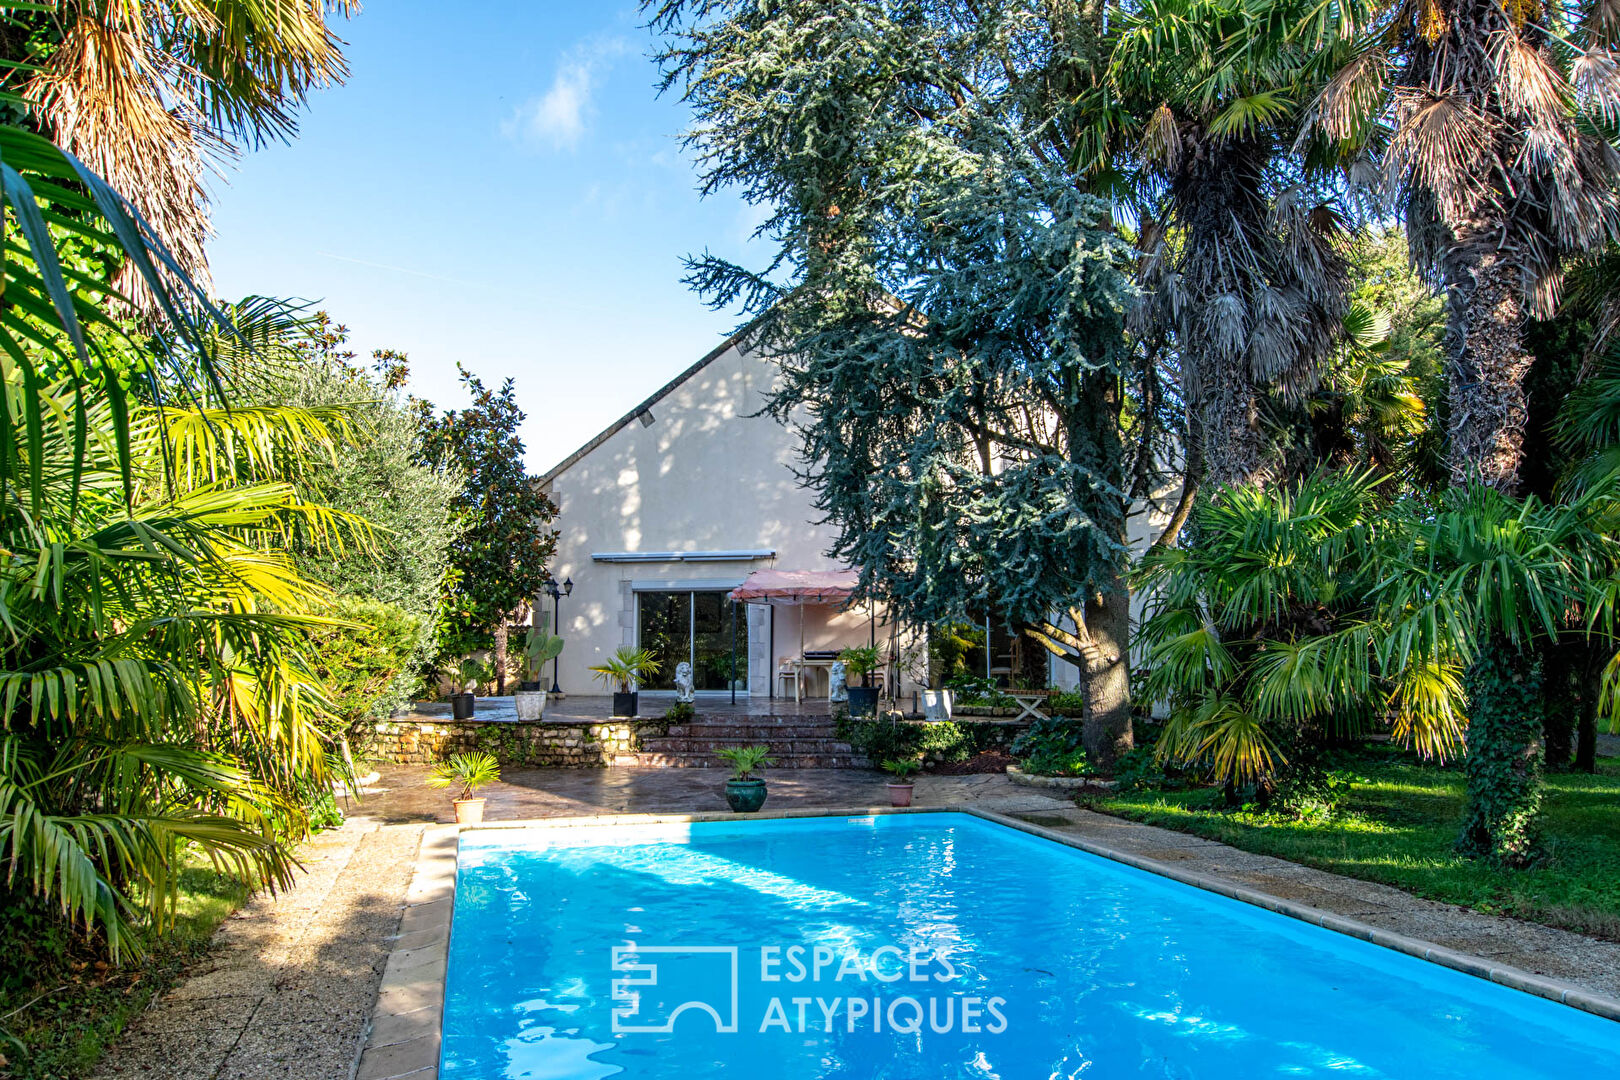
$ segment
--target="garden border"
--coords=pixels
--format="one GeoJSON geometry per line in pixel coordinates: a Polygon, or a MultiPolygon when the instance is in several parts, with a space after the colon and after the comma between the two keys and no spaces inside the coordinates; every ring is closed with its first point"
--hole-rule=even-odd
{"type": "MultiPolygon", "coordinates": [[[[672,824],[739,820],[731,811],[680,814],[621,814],[487,822],[478,826],[440,825],[425,829],[395,948],[389,958],[352,1080],[437,1080],[442,1031],[450,929],[453,916],[459,834],[467,829],[581,828],[633,824],[672,824]]],[[[1260,891],[1144,857],[969,804],[942,807],[794,808],[749,814],[750,820],[825,817],[866,817],[880,814],[961,813],[1005,826],[1138,869],[1611,1020],[1620,1023],[1620,1000],[1597,994],[1570,983],[1541,976],[1260,891]]]]}

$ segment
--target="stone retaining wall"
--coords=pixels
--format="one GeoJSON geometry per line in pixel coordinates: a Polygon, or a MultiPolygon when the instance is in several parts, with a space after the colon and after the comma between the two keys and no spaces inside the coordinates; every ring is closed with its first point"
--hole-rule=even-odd
{"type": "Polygon", "coordinates": [[[433,764],[454,753],[480,750],[493,754],[503,766],[568,767],[612,765],[618,756],[634,754],[641,744],[636,721],[573,722],[523,721],[398,717],[362,725],[351,737],[358,751],[372,760],[404,764],[433,764]]]}

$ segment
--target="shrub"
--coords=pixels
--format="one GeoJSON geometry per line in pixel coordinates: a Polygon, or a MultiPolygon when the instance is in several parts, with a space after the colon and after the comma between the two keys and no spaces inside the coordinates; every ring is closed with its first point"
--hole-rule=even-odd
{"type": "Polygon", "coordinates": [[[662,719],[668,723],[687,723],[693,720],[697,714],[693,703],[677,701],[669,707],[662,719]]]}
{"type": "Polygon", "coordinates": [[[1114,765],[1114,777],[1117,792],[1142,791],[1181,786],[1178,782],[1172,781],[1148,741],[1144,740],[1142,744],[1118,756],[1114,765]]]}
{"type": "Polygon", "coordinates": [[[1039,775],[1056,776],[1074,776],[1087,771],[1088,763],[1082,740],[1082,726],[1067,719],[1050,718],[1037,721],[1013,743],[1012,752],[1026,771],[1039,775]]]}
{"type": "Polygon", "coordinates": [[[344,731],[366,718],[385,716],[407,700],[416,680],[412,666],[421,641],[421,622],[392,603],[341,597],[327,614],[356,625],[330,628],[311,636],[313,670],[324,685],[330,708],[344,731]]]}
{"type": "Polygon", "coordinates": [[[956,704],[960,706],[1003,708],[1016,706],[1016,702],[999,688],[994,680],[985,676],[958,674],[947,681],[946,687],[954,692],[956,704]]]}

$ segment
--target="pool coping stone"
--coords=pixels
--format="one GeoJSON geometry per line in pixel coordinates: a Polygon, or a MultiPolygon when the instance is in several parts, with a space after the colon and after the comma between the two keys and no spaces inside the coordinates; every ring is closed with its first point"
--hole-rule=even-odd
{"type": "MultiPolygon", "coordinates": [[[[351,1080],[438,1080],[451,924],[453,919],[459,836],[463,831],[541,828],[551,830],[633,825],[738,821],[740,815],[727,811],[680,813],[619,814],[486,822],[478,825],[438,825],[425,830],[394,948],[387,961],[378,997],[351,1080]]],[[[1232,899],[1620,1023],[1620,1001],[1560,980],[1549,978],[1224,880],[972,805],[938,807],[799,808],[760,811],[747,816],[751,820],[866,817],[882,814],[963,813],[1232,899]]]]}

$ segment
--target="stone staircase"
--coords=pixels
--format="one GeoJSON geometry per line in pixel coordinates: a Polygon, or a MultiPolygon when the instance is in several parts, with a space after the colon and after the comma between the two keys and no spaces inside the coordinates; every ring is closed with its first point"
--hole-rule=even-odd
{"type": "Polygon", "coordinates": [[[689,723],[669,725],[667,735],[643,734],[639,753],[616,755],[614,763],[621,765],[696,768],[725,768],[725,763],[714,754],[717,749],[763,744],[771,748],[776,768],[860,768],[869,765],[849,744],[838,739],[831,717],[802,717],[737,716],[706,718],[699,716],[689,723]]]}

